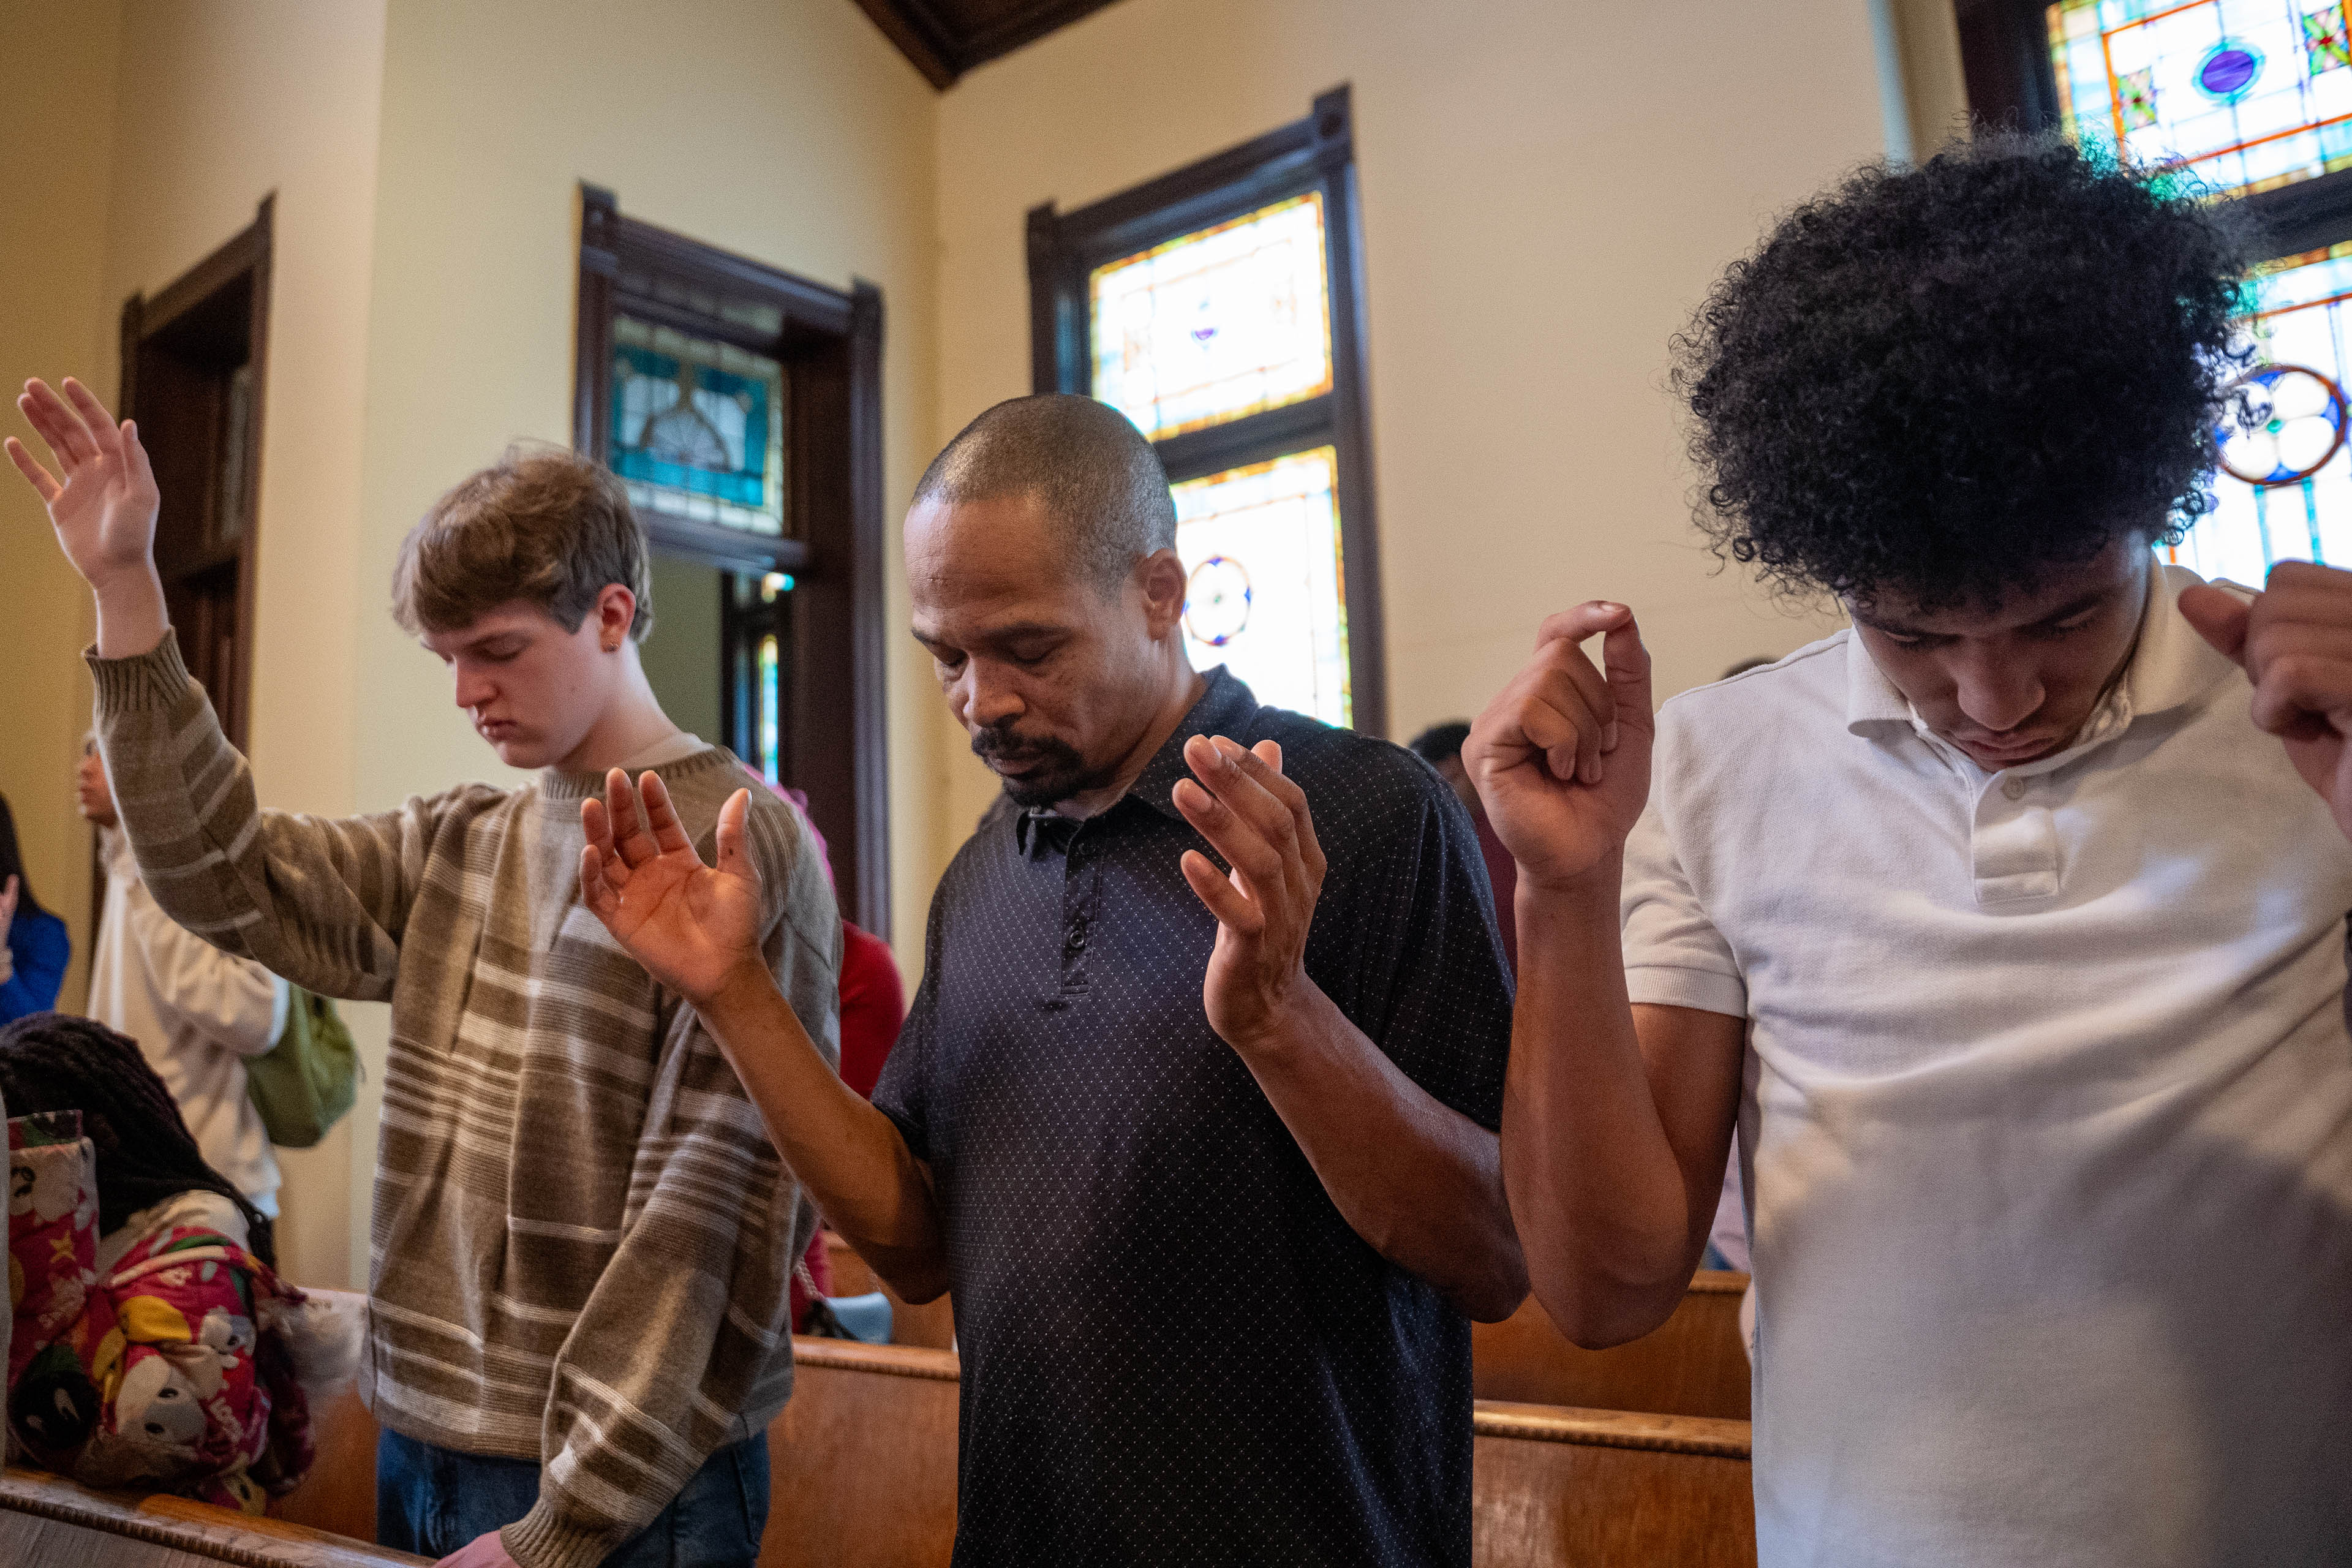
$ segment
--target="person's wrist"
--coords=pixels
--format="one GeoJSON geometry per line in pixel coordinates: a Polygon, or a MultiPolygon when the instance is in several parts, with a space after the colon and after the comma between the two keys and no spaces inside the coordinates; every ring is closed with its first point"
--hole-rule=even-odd
{"type": "Polygon", "coordinates": [[[718,984],[707,996],[695,1000],[697,1010],[711,1019],[738,1016],[771,1005],[782,996],[774,976],[755,952],[738,961],[722,974],[718,984]]]}
{"type": "Polygon", "coordinates": [[[1263,1064],[1272,1063],[1311,1037],[1330,1004],[1321,988],[1301,972],[1247,1029],[1237,1029],[1227,1043],[1245,1059],[1263,1064]]]}
{"type": "Polygon", "coordinates": [[[153,650],[169,626],[168,616],[160,576],[151,560],[89,580],[98,613],[99,653],[103,658],[135,658],[153,650]]]}
{"type": "Polygon", "coordinates": [[[1622,883],[1623,847],[1621,842],[1584,868],[1551,875],[1532,872],[1524,864],[1517,868],[1514,896],[1515,912],[1521,920],[1528,916],[1531,901],[1538,906],[1552,902],[1581,903],[1600,900],[1615,908],[1622,883]]]}

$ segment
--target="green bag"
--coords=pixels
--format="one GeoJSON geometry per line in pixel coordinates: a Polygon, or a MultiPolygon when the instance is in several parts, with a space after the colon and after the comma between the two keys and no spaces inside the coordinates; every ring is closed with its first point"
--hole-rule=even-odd
{"type": "Polygon", "coordinates": [[[272,1142],[294,1149],[315,1146],[353,1106],[360,1068],[352,1036],[330,1001],[299,987],[292,987],[285,1029],[270,1050],[246,1062],[248,1091],[272,1142]]]}

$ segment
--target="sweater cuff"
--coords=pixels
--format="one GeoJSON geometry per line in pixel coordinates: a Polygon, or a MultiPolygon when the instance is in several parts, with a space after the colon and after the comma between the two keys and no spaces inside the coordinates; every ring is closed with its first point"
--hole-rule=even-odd
{"type": "Polygon", "coordinates": [[[544,1494],[521,1520],[499,1531],[507,1552],[522,1568],[594,1568],[622,1542],[603,1532],[588,1530],[558,1519],[544,1494]]]}
{"type": "Polygon", "coordinates": [[[91,647],[83,655],[94,677],[97,713],[101,720],[113,714],[145,708],[172,708],[193,684],[181,657],[176,636],[168,626],[157,646],[146,654],[126,658],[103,658],[91,647]]]}

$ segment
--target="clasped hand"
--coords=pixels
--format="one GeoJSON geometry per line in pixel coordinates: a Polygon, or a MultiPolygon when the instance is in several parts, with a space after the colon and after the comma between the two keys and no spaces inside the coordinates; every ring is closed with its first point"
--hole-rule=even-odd
{"type": "Polygon", "coordinates": [[[1203,988],[1204,1009],[1216,1034],[1245,1057],[1278,1043],[1322,994],[1304,971],[1305,944],[1327,868],[1303,790],[1283,773],[1279,743],[1265,740],[1250,750],[1224,737],[1195,736],[1186,742],[1183,756],[1198,779],[1181,780],[1172,793],[1178,809],[1233,869],[1224,873],[1198,850],[1186,850],[1181,866],[1187,881],[1220,923],[1203,988]]]}

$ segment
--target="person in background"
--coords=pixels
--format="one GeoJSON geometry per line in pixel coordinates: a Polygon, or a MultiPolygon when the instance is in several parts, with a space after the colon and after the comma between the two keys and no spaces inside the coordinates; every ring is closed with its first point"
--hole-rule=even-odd
{"type": "MultiPolygon", "coordinates": [[[[906,1014],[903,984],[888,944],[845,919],[842,922],[843,952],[839,987],[840,1077],[862,1097],[870,1100],[883,1067],[898,1037],[906,1014]]],[[[793,1280],[791,1308],[793,1331],[805,1331],[817,1297],[833,1295],[834,1282],[824,1233],[821,1229],[811,1240],[793,1280]]],[[[768,784],[761,773],[746,764],[746,773],[795,809],[814,842],[828,887],[835,887],[827,841],[809,816],[806,795],[794,787],[768,784]]]]}
{"type": "Polygon", "coordinates": [[[0,1025],[54,1007],[70,956],[70,938],[64,921],[43,908],[34,895],[24,867],[12,813],[5,797],[0,795],[0,1025]]]}
{"type": "Polygon", "coordinates": [[[98,830],[106,882],[101,913],[93,943],[88,1016],[135,1041],[180,1110],[209,1166],[229,1179],[261,1213],[276,1218],[280,1174],[260,1113],[247,1091],[245,1059],[269,1051],[286,1026],[291,988],[258,963],[226,952],[182,928],[160,909],[145,887],[129,841],[122,832],[103,761],[94,736],[87,742],[76,773],[79,810],[98,830]]]}
{"type": "Polygon", "coordinates": [[[1450,721],[1428,727],[1408,742],[1407,748],[1435,769],[1470,813],[1481,856],[1488,875],[1496,918],[1507,962],[1516,973],[1517,949],[1515,910],[1516,864],[1509,852],[1494,832],[1486,810],[1462,763],[1460,753],[1472,728],[1466,721],[1450,721]]]}
{"type": "Polygon", "coordinates": [[[312,1457],[305,1391],[312,1302],[277,1279],[270,1221],[205,1160],[172,1099],[134,1043],[91,1019],[47,1012],[0,1027],[0,1087],[16,1119],[9,1123],[12,1327],[7,1406],[11,1447],[35,1464],[95,1486],[169,1491],[257,1514],[300,1480],[312,1457]]]}

